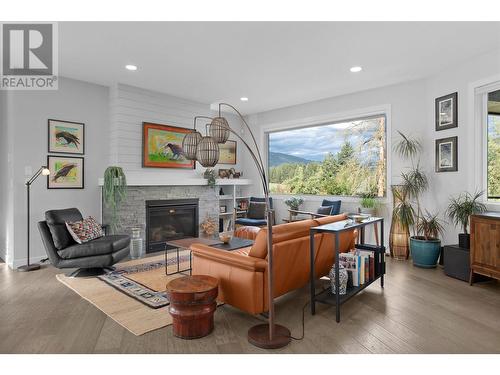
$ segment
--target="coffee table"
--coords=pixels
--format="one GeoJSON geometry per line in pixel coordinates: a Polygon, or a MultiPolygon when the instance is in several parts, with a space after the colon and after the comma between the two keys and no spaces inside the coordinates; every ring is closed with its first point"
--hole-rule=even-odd
{"type": "Polygon", "coordinates": [[[228,244],[225,244],[221,241],[217,239],[212,239],[200,237],[191,237],[187,238],[168,241],[166,244],[175,248],[176,249],[177,263],[177,271],[168,274],[167,263],[168,259],[167,258],[168,249],[165,247],[165,271],[166,275],[171,275],[192,270],[192,263],[191,252],[189,251],[189,268],[181,270],[179,265],[180,261],[180,257],[179,254],[180,250],[189,250],[191,245],[196,243],[200,243],[209,246],[222,250],[231,251],[250,246],[252,245],[254,241],[247,239],[242,239],[237,237],[233,237],[228,244]]]}
{"type": "Polygon", "coordinates": [[[192,244],[196,243],[200,243],[209,246],[222,243],[220,240],[204,238],[202,237],[190,237],[186,238],[173,240],[167,242],[166,245],[174,247],[176,249],[177,265],[177,272],[168,273],[168,261],[167,256],[168,250],[166,246],[165,251],[165,271],[166,275],[171,275],[183,272],[190,271],[191,274],[192,262],[191,252],[189,251],[189,268],[184,269],[180,271],[180,261],[179,250],[189,250],[192,244]]]}

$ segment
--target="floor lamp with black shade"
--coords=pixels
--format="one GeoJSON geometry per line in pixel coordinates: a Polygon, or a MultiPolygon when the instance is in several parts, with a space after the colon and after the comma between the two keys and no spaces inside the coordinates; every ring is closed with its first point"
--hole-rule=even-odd
{"type": "Polygon", "coordinates": [[[265,166],[256,140],[250,127],[240,112],[232,105],[225,103],[218,103],[218,117],[211,118],[204,116],[196,116],[194,122],[194,132],[186,136],[183,142],[183,149],[186,155],[192,160],[197,160],[203,167],[213,167],[218,161],[219,150],[218,144],[227,142],[230,134],[234,134],[245,146],[248,150],[257,168],[265,197],[267,223],[268,285],[268,323],[255,325],[249,329],[247,338],[250,343],[261,348],[272,349],[284,347],[291,342],[291,334],[288,328],[275,323],[274,300],[273,292],[274,284],[272,242],[272,227],[273,215],[270,204],[268,183],[265,166]],[[237,113],[248,130],[252,140],[250,144],[231,128],[226,118],[221,115],[221,106],[229,107],[237,113]],[[200,133],[196,131],[196,118],[207,118],[212,121],[207,126],[208,130],[206,136],[200,138],[200,133]]]}
{"type": "Polygon", "coordinates": [[[16,269],[21,272],[27,272],[40,269],[40,265],[36,263],[34,264],[30,264],[30,188],[33,182],[41,175],[48,176],[50,173],[49,169],[45,166],[41,166],[35,174],[25,183],[27,194],[27,264],[19,267],[16,269]]]}

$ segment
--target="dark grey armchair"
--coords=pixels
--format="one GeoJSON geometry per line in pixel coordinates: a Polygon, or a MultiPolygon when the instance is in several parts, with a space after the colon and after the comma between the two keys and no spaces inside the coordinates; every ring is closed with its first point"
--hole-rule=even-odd
{"type": "Polygon", "coordinates": [[[82,220],[83,218],[79,210],[75,208],[52,210],[45,213],[46,220],[38,222],[38,226],[49,260],[53,266],[59,268],[79,268],[70,276],[82,276],[97,275],[102,273],[107,269],[111,269],[114,264],[127,257],[130,251],[130,237],[127,235],[108,235],[80,244],[76,243],[71,236],[66,227],[65,222],[73,222],[82,220]]]}

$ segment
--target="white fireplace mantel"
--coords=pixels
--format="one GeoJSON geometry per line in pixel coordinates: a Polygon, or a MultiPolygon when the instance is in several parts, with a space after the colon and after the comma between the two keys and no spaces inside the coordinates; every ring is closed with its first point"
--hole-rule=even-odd
{"type": "MultiPolygon", "coordinates": [[[[188,177],[172,178],[172,176],[161,176],[155,175],[147,176],[131,175],[127,174],[127,185],[130,186],[202,186],[207,185],[207,180],[203,178],[190,178],[188,177]]],[[[252,181],[248,179],[240,179],[217,179],[215,184],[220,186],[225,185],[251,185],[252,181]]],[[[103,186],[104,182],[104,178],[98,178],[98,186],[103,186]]]]}

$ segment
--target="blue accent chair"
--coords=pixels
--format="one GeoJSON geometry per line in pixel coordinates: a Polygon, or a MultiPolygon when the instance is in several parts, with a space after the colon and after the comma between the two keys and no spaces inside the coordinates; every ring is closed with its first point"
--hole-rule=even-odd
{"type": "Polygon", "coordinates": [[[323,199],[321,206],[332,206],[332,210],[330,214],[331,215],[336,215],[340,214],[341,204],[341,200],[338,200],[334,201],[326,199],[323,199]]]}
{"type": "MultiPolygon", "coordinates": [[[[264,215],[260,218],[252,218],[246,217],[247,213],[248,215],[248,209],[247,212],[244,217],[237,218],[235,222],[236,225],[245,226],[251,226],[262,227],[267,225],[267,220],[265,216],[265,212],[264,215]]],[[[250,197],[249,201],[252,202],[258,202],[262,203],[265,202],[265,198],[254,197],[250,197]]],[[[270,204],[272,210],[273,208],[273,201],[271,197],[270,199],[270,204]]],[[[273,216],[273,225],[275,224],[274,215],[273,216]]]]}

